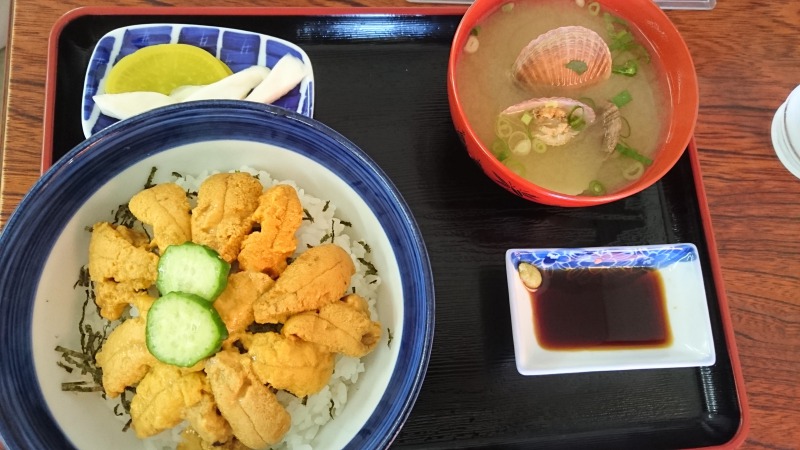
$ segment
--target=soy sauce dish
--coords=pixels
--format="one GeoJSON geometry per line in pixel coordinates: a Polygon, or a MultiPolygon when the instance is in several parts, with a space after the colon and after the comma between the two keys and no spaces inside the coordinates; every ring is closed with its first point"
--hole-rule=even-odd
{"type": "Polygon", "coordinates": [[[711,366],[716,359],[705,289],[697,249],[692,243],[662,245],[574,248],[511,249],[506,252],[506,266],[516,364],[520,375],[531,375],[679,367],[711,366]]]}

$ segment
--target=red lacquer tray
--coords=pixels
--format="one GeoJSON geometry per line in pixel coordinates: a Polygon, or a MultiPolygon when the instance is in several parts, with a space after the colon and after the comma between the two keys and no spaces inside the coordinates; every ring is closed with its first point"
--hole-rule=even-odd
{"type": "Polygon", "coordinates": [[[295,42],[307,52],[313,64],[316,83],[315,117],[345,135],[371,156],[397,185],[416,217],[429,250],[436,288],[436,320],[434,345],[424,385],[412,413],[392,445],[397,448],[526,448],[549,449],[601,448],[735,448],[745,439],[749,420],[743,382],[694,142],[662,181],[631,198],[592,208],[567,209],[534,204],[513,196],[491,182],[468,157],[453,128],[448,109],[445,82],[450,43],[464,9],[431,7],[395,9],[351,8],[136,8],[80,8],[65,16],[52,31],[43,158],[44,169],[83,139],[80,120],[80,90],[94,44],[108,31],[126,25],[161,22],[208,24],[269,34],[295,42]],[[712,367],[608,372],[528,377],[520,375],[515,368],[504,264],[505,249],[524,247],[578,247],[692,242],[699,248],[718,359],[712,367]]]}

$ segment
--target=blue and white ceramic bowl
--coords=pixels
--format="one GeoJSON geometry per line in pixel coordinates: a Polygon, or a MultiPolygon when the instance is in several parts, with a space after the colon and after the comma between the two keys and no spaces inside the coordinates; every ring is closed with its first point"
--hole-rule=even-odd
{"type": "Polygon", "coordinates": [[[400,193],[377,165],[366,154],[341,135],[313,119],[277,107],[237,101],[203,101],[165,107],[120,122],[90,137],[57,162],[33,187],[10,218],[0,237],[0,400],[0,434],[7,448],[34,449],[77,447],[83,449],[139,449],[144,447],[132,432],[121,432],[121,424],[98,393],[62,392],[60,383],[77,378],[56,365],[60,355],[54,350],[57,345],[80,349],[78,328],[85,292],[74,287],[81,267],[87,263],[89,234],[85,228],[100,220],[111,220],[114,211],[142,187],[153,166],[166,177],[174,170],[185,174],[235,170],[243,166],[266,170],[276,179],[292,179],[310,195],[334,202],[338,212],[371,247],[372,262],[382,278],[377,306],[384,334],[377,348],[362,360],[366,366],[341,415],[321,428],[315,448],[385,448],[393,441],[415,402],[428,364],[434,323],[434,292],[429,260],[419,229],[400,193]]]}
{"type": "Polygon", "coordinates": [[[314,80],[311,62],[307,54],[294,43],[275,37],[252,32],[214,26],[158,23],[134,25],[113,30],[104,35],[95,46],[88,65],[82,96],[81,117],[84,134],[87,138],[98,131],[116,122],[116,119],[101,114],[92,97],[104,93],[104,81],[108,72],[117,61],[139,49],[156,44],[177,43],[193,45],[204,49],[224,62],[235,73],[254,65],[272,68],[280,58],[287,54],[297,57],[309,68],[308,74],[299,85],[273,104],[312,117],[314,108],[314,80]]]}
{"type": "MultiPolygon", "coordinates": [[[[713,365],[716,359],[703,276],[697,249],[692,243],[656,245],[578,248],[511,249],[506,252],[506,267],[516,364],[519,372],[524,375],[538,375],[583,372],[703,366],[713,365]],[[534,318],[533,297],[548,288],[548,272],[575,269],[610,269],[643,268],[657,271],[661,281],[666,325],[670,331],[671,341],[665,346],[633,346],[556,349],[539,341],[534,318]],[[532,292],[522,281],[519,269],[521,263],[532,264],[544,277],[541,287],[532,292]]],[[[610,331],[614,324],[630,323],[620,319],[619,305],[629,304],[627,299],[601,311],[610,331]]],[[[604,302],[604,292],[592,292],[598,302],[604,302]]]]}

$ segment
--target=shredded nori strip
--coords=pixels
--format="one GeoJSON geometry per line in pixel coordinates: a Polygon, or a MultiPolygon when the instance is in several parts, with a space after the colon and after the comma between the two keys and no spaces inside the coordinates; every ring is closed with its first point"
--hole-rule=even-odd
{"type": "Polygon", "coordinates": [[[345,226],[348,227],[352,227],[352,223],[348,221],[346,221],[340,220],[340,223],[345,226]]]}
{"type": "Polygon", "coordinates": [[[391,329],[387,327],[387,336],[388,334],[387,343],[387,347],[391,348],[391,344],[393,340],[393,335],[391,329]]]}
{"type": "Polygon", "coordinates": [[[240,354],[244,354],[248,351],[247,349],[241,341],[242,340],[235,340],[237,341],[233,342],[233,347],[234,347],[238,350],[240,354]]]}
{"type": "Polygon", "coordinates": [[[330,200],[326,201],[323,207],[322,211],[325,212],[328,210],[330,202],[330,200]]]}
{"type": "Polygon", "coordinates": [[[367,253],[371,253],[371,249],[369,245],[364,241],[356,241],[363,247],[367,253]]]}
{"type": "Polygon", "coordinates": [[[330,403],[329,412],[330,418],[333,419],[334,417],[334,416],[333,412],[335,407],[335,403],[333,399],[330,399],[330,403]]]}
{"type": "Polygon", "coordinates": [[[304,215],[302,219],[303,220],[308,220],[310,223],[314,223],[314,218],[310,215],[309,211],[305,208],[303,208],[303,211],[304,215]]]}
{"type": "Polygon", "coordinates": [[[255,322],[252,322],[246,329],[246,331],[254,334],[271,332],[280,333],[284,324],[276,323],[267,323],[263,324],[255,322]]]}
{"type": "Polygon", "coordinates": [[[172,175],[175,178],[183,178],[183,175],[178,172],[174,171],[173,170],[172,175]]]}
{"type": "Polygon", "coordinates": [[[76,382],[66,382],[62,383],[62,391],[81,392],[102,392],[104,387],[97,385],[82,381],[76,382]]]}
{"type": "Polygon", "coordinates": [[[111,224],[117,225],[121,225],[125,226],[129,228],[133,228],[137,220],[131,212],[127,203],[118,206],[117,210],[113,212],[114,218],[111,224]]]}
{"type": "Polygon", "coordinates": [[[90,287],[90,275],[88,270],[88,266],[82,266],[79,271],[79,277],[75,284],[73,285],[73,289],[79,286],[86,288],[90,287]]]}
{"type": "Polygon", "coordinates": [[[378,274],[377,270],[371,262],[363,258],[358,258],[357,260],[363,265],[367,267],[367,269],[365,273],[365,275],[376,275],[378,274]]]}
{"type": "Polygon", "coordinates": [[[157,169],[154,165],[151,169],[146,182],[144,186],[144,189],[148,189],[154,186],[153,180],[157,171],[157,169]]]}
{"type": "Polygon", "coordinates": [[[86,312],[92,305],[99,316],[99,309],[96,304],[94,291],[88,275],[88,267],[84,266],[80,269],[78,279],[73,287],[82,287],[85,297],[83,302],[81,315],[78,325],[80,336],[80,351],[58,345],[54,349],[62,355],[56,364],[70,374],[89,375],[89,379],[84,379],[76,381],[62,383],[62,390],[77,392],[103,392],[102,377],[102,369],[96,366],[95,358],[107,338],[111,328],[111,324],[107,323],[101,329],[96,330],[87,322],[86,312]]]}

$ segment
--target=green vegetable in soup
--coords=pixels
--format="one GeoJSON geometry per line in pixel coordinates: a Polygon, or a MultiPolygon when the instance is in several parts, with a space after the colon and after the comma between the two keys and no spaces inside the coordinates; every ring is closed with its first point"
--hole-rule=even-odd
{"type": "Polygon", "coordinates": [[[570,127],[575,130],[581,130],[585,127],[586,123],[584,117],[585,110],[580,106],[575,106],[569,113],[567,118],[567,122],[570,127]]]}
{"type": "Polygon", "coordinates": [[[524,177],[525,173],[525,168],[523,164],[518,161],[512,159],[508,159],[502,162],[509,169],[513,172],[520,176],[524,177]]]}
{"type": "Polygon", "coordinates": [[[623,90],[609,100],[619,108],[629,103],[633,100],[631,95],[628,90],[623,90]]]}
{"type": "Polygon", "coordinates": [[[622,155],[640,162],[646,166],[652,164],[653,161],[649,158],[643,155],[634,149],[621,142],[616,145],[615,150],[622,155]]]}
{"type": "Polygon", "coordinates": [[[626,118],[621,116],[621,118],[620,116],[622,126],[619,135],[619,137],[623,138],[627,138],[631,136],[631,128],[629,123],[627,119],[626,118]]]}
{"type": "Polygon", "coordinates": [[[588,66],[586,62],[579,60],[571,60],[564,66],[571,70],[580,75],[584,73],[588,70],[588,66]]]}
{"type": "Polygon", "coordinates": [[[532,141],[532,150],[536,153],[542,154],[546,152],[548,147],[547,146],[544,142],[539,139],[535,138],[532,141]]]}
{"type": "Polygon", "coordinates": [[[508,158],[510,155],[510,150],[508,146],[504,140],[497,138],[493,143],[491,149],[492,154],[501,162],[508,158]]]}
{"type": "Polygon", "coordinates": [[[605,187],[600,181],[596,180],[592,180],[589,185],[587,191],[588,195],[598,196],[603,195],[607,192],[605,187]]]}
{"type": "Polygon", "coordinates": [[[638,63],[636,59],[631,59],[622,64],[612,66],[612,73],[631,77],[636,75],[638,71],[638,63]]]}
{"type": "Polygon", "coordinates": [[[578,101],[585,104],[593,109],[596,109],[597,107],[595,102],[592,98],[588,97],[582,97],[578,98],[578,101]]]}
{"type": "Polygon", "coordinates": [[[634,36],[630,31],[626,21],[608,13],[603,15],[609,40],[609,48],[612,54],[630,53],[639,59],[645,62],[650,62],[650,56],[646,49],[640,44],[636,40],[634,36]]]}

